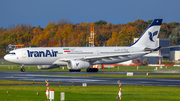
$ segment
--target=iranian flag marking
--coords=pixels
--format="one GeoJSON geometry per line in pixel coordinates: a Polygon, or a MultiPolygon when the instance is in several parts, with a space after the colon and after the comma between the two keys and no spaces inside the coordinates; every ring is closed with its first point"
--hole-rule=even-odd
{"type": "Polygon", "coordinates": [[[70,52],[69,48],[63,48],[64,52],[70,52]]]}

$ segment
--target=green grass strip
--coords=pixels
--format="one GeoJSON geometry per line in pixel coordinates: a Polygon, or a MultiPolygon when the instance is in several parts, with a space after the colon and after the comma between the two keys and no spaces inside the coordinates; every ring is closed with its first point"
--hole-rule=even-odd
{"type": "MultiPolygon", "coordinates": [[[[4,85],[5,84],[21,84],[19,85],[24,84],[47,84],[45,82],[41,82],[31,81],[19,81],[5,80],[0,80],[0,84],[4,85]]],[[[50,82],[50,84],[61,84],[61,82],[50,82]]]]}
{"type": "MultiPolygon", "coordinates": [[[[50,84],[50,89],[54,89],[55,91],[55,101],[59,101],[60,99],[60,92],[65,92],[65,101],[117,101],[116,97],[118,96],[119,85],[107,86],[90,86],[87,84],[88,85],[87,87],[77,86],[51,86],[50,84]]],[[[128,86],[122,85],[122,101],[180,101],[180,88],[178,87],[166,87],[146,86],[128,86]]],[[[0,86],[0,99],[3,101],[46,101],[45,90],[46,90],[46,86],[0,86]],[[40,94],[38,95],[37,96],[37,91],[40,94]],[[7,92],[8,90],[8,94],[7,92]]]]}
{"type": "MultiPolygon", "coordinates": [[[[162,71],[179,71],[180,73],[180,67],[168,66],[170,67],[164,67],[161,69],[160,69],[157,67],[158,70],[155,70],[156,67],[154,66],[155,67],[149,66],[138,66],[139,67],[137,70],[137,66],[118,66],[118,67],[111,68],[99,69],[99,72],[147,72],[162,71]]],[[[69,70],[66,66],[63,70],[62,68],[63,67],[51,69],[38,69],[37,66],[25,66],[24,69],[25,67],[25,71],[69,71],[69,70]]],[[[0,67],[0,71],[20,71],[21,67],[18,65],[16,66],[2,66],[0,67]]],[[[86,72],[86,69],[83,69],[80,71],[85,72],[86,72]]]]}

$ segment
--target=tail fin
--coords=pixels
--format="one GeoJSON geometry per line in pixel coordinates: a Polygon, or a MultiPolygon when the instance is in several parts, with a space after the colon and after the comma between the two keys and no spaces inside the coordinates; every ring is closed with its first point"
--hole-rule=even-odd
{"type": "Polygon", "coordinates": [[[154,20],[150,25],[144,32],[136,42],[131,45],[132,46],[134,47],[135,45],[135,47],[142,46],[150,48],[155,48],[156,46],[156,42],[160,29],[162,21],[162,19],[154,19],[154,20]]]}

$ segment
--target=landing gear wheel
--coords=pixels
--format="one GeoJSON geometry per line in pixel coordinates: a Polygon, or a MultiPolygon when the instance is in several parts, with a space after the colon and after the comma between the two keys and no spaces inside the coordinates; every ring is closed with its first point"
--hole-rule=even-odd
{"type": "Polygon", "coordinates": [[[87,70],[85,71],[90,72],[98,72],[98,69],[96,68],[87,68],[87,70]]]}
{"type": "Polygon", "coordinates": [[[21,72],[25,72],[25,69],[23,68],[21,68],[21,72]]]}
{"type": "Polygon", "coordinates": [[[69,72],[80,72],[81,70],[82,69],[77,70],[69,69],[69,72]]]}
{"type": "Polygon", "coordinates": [[[24,65],[23,63],[21,66],[21,72],[25,72],[24,65]]]}

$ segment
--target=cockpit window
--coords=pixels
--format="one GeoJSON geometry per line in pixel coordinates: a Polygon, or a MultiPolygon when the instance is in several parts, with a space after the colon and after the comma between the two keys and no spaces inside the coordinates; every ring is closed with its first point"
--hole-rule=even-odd
{"type": "Polygon", "coordinates": [[[15,55],[15,53],[13,52],[9,53],[7,54],[15,55]]]}

